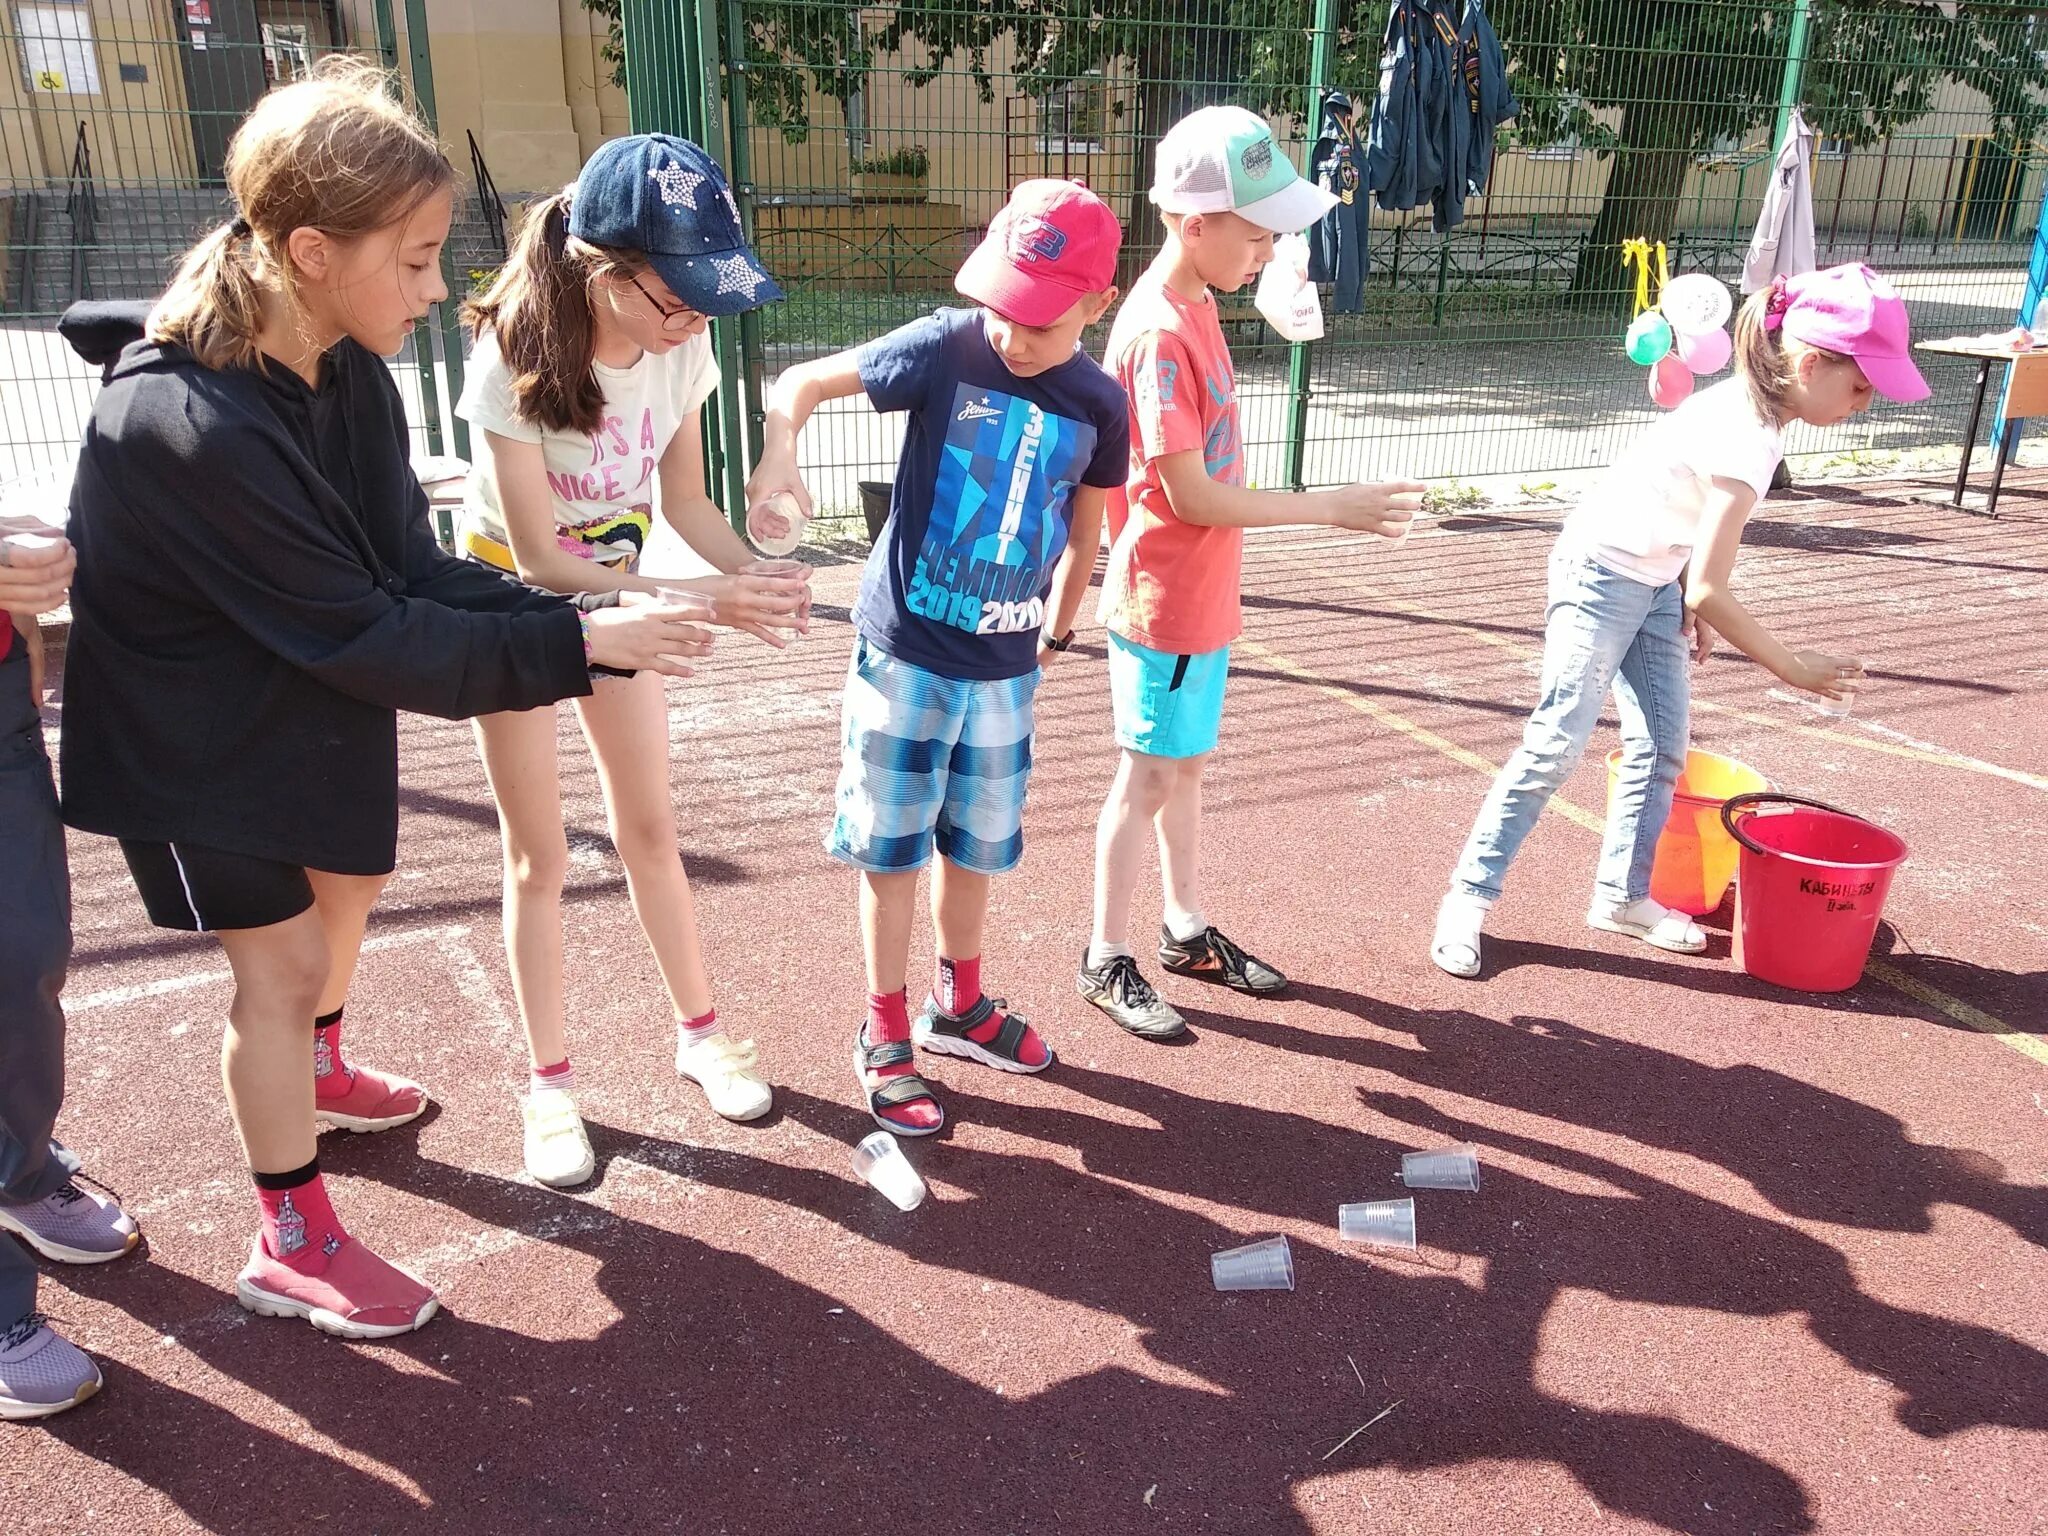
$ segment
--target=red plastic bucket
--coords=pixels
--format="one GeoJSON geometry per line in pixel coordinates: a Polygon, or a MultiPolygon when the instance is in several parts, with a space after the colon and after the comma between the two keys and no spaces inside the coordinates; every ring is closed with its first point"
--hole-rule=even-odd
{"type": "Polygon", "coordinates": [[[1851,989],[1862,976],[1894,872],[1910,853],[1902,839],[1871,822],[1817,801],[1771,791],[1734,796],[1720,811],[1724,825],[1740,846],[1734,950],[1736,965],[1759,980],[1806,991],[1833,992],[1851,989]],[[1756,814],[1765,804],[1790,807],[1770,814],[1756,814]]]}

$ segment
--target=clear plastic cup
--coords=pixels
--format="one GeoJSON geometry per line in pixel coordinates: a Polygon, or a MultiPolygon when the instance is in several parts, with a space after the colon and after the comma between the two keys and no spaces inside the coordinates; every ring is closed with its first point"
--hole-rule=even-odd
{"type": "Polygon", "coordinates": [[[1258,1290],[1293,1290],[1295,1282],[1294,1267],[1287,1238],[1282,1235],[1212,1254],[1212,1283],[1218,1291],[1258,1290]]]}
{"type": "Polygon", "coordinates": [[[1341,1239],[1414,1251],[1417,1246],[1414,1199],[1409,1198],[1340,1205],[1338,1216],[1338,1228],[1341,1239]]]}
{"type": "Polygon", "coordinates": [[[904,1212],[914,1211],[926,1197],[927,1187],[891,1133],[877,1130],[862,1140],[851,1155],[855,1172],[904,1212]]]}
{"type": "Polygon", "coordinates": [[[1410,1189],[1427,1189],[1475,1191],[1479,1188],[1479,1169],[1476,1147],[1468,1142],[1441,1148],[1403,1154],[1401,1180],[1410,1189]]]}
{"type": "Polygon", "coordinates": [[[1847,717],[1853,710],[1857,690],[1852,688],[1845,691],[1844,696],[1838,699],[1822,695],[1813,697],[1812,703],[1816,710],[1823,715],[1833,718],[1847,717]]]}
{"type": "Polygon", "coordinates": [[[42,534],[30,532],[19,532],[0,537],[0,563],[8,563],[12,553],[16,551],[26,552],[46,550],[60,543],[59,535],[51,534],[42,534]]]}
{"type": "Polygon", "coordinates": [[[772,557],[789,556],[802,542],[809,520],[792,494],[780,490],[747,510],[746,532],[749,542],[764,555],[772,557]],[[787,521],[789,531],[779,536],[772,536],[762,531],[760,520],[763,513],[777,513],[787,521]]]}

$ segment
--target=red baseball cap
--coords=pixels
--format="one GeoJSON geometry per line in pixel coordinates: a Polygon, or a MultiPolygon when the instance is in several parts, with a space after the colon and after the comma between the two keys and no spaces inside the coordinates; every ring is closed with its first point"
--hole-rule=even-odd
{"type": "Polygon", "coordinates": [[[1064,316],[1083,297],[1113,286],[1122,228],[1115,214],[1101,198],[1076,180],[1035,179],[1020,183],[991,223],[987,235],[962,266],[954,283],[959,293],[1022,325],[1044,326],[1064,316]]]}

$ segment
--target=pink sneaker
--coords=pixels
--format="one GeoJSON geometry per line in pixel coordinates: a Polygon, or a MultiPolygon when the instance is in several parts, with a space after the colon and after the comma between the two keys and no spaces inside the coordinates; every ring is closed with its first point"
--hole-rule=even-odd
{"type": "Polygon", "coordinates": [[[340,1128],[356,1133],[381,1132],[408,1123],[423,1113],[429,1101],[422,1086],[398,1075],[352,1065],[344,1068],[348,1090],[335,1096],[316,1096],[316,1125],[321,1128],[340,1128]]]}
{"type": "Polygon", "coordinates": [[[259,1315],[305,1318],[322,1331],[349,1339],[383,1339],[418,1329],[439,1310],[436,1295],[415,1277],[375,1255],[360,1240],[345,1239],[333,1250],[320,1274],[307,1274],[270,1256],[258,1236],[247,1265],[237,1278],[237,1300],[244,1308],[259,1315]]]}

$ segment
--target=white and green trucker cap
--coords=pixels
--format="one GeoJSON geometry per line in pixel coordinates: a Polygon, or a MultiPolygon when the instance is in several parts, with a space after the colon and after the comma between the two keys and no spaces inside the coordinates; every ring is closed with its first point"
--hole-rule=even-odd
{"type": "Polygon", "coordinates": [[[1267,121],[1243,107],[1225,105],[1201,107],[1174,124],[1157,146],[1151,201],[1163,211],[1186,214],[1232,212],[1264,228],[1283,234],[1302,231],[1314,224],[1338,202],[1337,197],[1301,177],[1274,140],[1267,121]]]}

